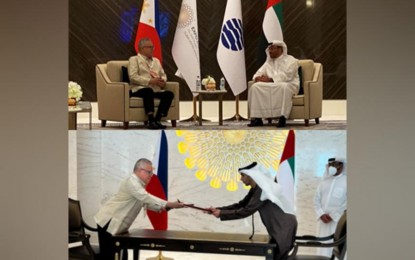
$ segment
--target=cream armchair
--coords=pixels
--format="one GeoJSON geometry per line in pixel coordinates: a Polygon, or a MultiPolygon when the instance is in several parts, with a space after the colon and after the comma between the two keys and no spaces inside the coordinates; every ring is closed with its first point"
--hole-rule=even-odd
{"type": "MultiPolygon", "coordinates": [[[[129,98],[129,83],[122,82],[122,67],[128,67],[128,61],[121,60],[119,61],[110,61],[105,64],[96,64],[96,78],[98,110],[98,117],[101,122],[102,127],[105,127],[107,120],[112,121],[124,122],[124,129],[128,129],[129,121],[141,121],[146,123],[147,119],[144,109],[142,98],[134,97],[129,98]]],[[[161,120],[171,120],[172,126],[176,128],[176,122],[180,119],[179,106],[179,82],[167,82],[165,89],[174,92],[174,97],[168,115],[161,120]]],[[[155,108],[156,112],[159,104],[159,100],[155,99],[155,108]]]]}
{"type": "MultiPolygon", "coordinates": [[[[309,126],[309,120],[314,119],[317,125],[319,123],[319,119],[322,115],[323,85],[323,67],[321,63],[316,63],[312,60],[307,59],[305,60],[299,60],[299,65],[302,69],[302,78],[303,94],[293,95],[293,106],[290,114],[289,119],[303,119],[305,122],[305,126],[309,126]]],[[[248,88],[251,87],[254,82],[249,80],[248,84],[248,88]]],[[[248,117],[249,115],[249,106],[248,108],[248,117]]],[[[267,119],[270,121],[273,119],[267,119]]]]}

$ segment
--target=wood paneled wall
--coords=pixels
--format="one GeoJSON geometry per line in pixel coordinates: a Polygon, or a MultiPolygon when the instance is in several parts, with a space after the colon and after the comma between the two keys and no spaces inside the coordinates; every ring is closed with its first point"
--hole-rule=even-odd
{"type": "MultiPolygon", "coordinates": [[[[69,80],[78,82],[83,88],[85,100],[96,101],[96,90],[95,65],[99,63],[105,63],[110,60],[125,60],[135,54],[134,47],[135,35],[143,0],[69,0],[69,80]]],[[[309,58],[322,63],[324,67],[324,99],[346,99],[346,0],[283,0],[284,25],[283,29],[284,39],[288,47],[288,53],[299,59],[309,58]],[[312,1],[313,7],[306,7],[306,1],[312,1]]],[[[199,42],[202,76],[209,74],[218,79],[223,76],[216,59],[216,53],[226,2],[222,0],[197,0],[199,42]]],[[[263,62],[264,46],[260,46],[262,31],[262,22],[267,0],[241,0],[242,4],[245,47],[246,73],[249,80],[263,62]]],[[[160,22],[162,29],[163,64],[169,80],[179,81],[181,85],[180,100],[192,100],[192,95],[185,82],[174,75],[177,69],[171,54],[171,49],[181,4],[181,0],[159,0],[159,10],[163,18],[160,22]]],[[[234,100],[233,93],[229,90],[224,99],[229,100],[234,100]]],[[[246,91],[240,95],[241,100],[245,100],[247,95],[246,91]]]]}

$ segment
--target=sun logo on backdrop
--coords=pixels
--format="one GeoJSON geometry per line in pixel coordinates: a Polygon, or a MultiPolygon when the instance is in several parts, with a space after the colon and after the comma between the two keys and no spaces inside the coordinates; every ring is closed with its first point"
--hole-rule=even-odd
{"type": "Polygon", "coordinates": [[[267,168],[278,169],[281,155],[283,150],[288,133],[288,131],[264,130],[221,130],[215,131],[193,130],[177,130],[176,135],[184,139],[178,143],[178,151],[182,154],[187,154],[183,164],[189,169],[196,169],[195,177],[202,182],[209,180],[210,187],[218,189],[225,185],[227,190],[232,191],[237,191],[239,186],[243,186],[237,169],[254,161],[262,164],[267,168]]]}

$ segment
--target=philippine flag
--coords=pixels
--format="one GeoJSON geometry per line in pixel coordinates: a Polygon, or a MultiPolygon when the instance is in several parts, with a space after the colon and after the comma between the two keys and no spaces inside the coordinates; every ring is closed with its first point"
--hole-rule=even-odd
{"type": "Polygon", "coordinates": [[[218,44],[217,59],[220,67],[234,95],[238,95],[247,89],[246,69],[245,64],[244,46],[241,1],[239,0],[228,0],[225,12],[222,28],[220,39],[218,44]]]}
{"type": "MultiPolygon", "coordinates": [[[[166,135],[163,129],[160,133],[159,141],[156,147],[155,157],[153,161],[153,165],[155,166],[155,173],[146,187],[147,192],[162,199],[167,200],[168,194],[168,144],[166,135]]],[[[167,230],[168,226],[168,216],[167,211],[163,211],[159,213],[153,211],[147,210],[147,214],[152,225],[155,230],[167,230]]]]}
{"type": "Polygon", "coordinates": [[[145,38],[150,38],[154,45],[154,49],[153,56],[157,58],[162,62],[162,53],[160,39],[158,32],[159,30],[159,19],[158,4],[158,0],[144,0],[141,11],[140,20],[138,26],[134,47],[137,53],[138,51],[138,43],[140,39],[145,38]]]}

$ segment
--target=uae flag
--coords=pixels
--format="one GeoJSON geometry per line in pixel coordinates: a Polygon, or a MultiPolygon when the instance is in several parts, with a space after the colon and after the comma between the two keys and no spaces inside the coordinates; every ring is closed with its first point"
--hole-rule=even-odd
{"type": "Polygon", "coordinates": [[[160,39],[158,32],[159,30],[159,17],[158,4],[158,0],[144,0],[141,11],[140,19],[137,30],[134,47],[138,54],[138,43],[140,39],[145,38],[150,38],[154,45],[154,49],[153,56],[157,58],[162,62],[162,53],[160,39]]]}
{"type": "Polygon", "coordinates": [[[263,22],[263,30],[265,37],[268,42],[270,42],[274,40],[283,40],[282,25],[282,20],[283,22],[282,15],[282,0],[268,0],[267,6],[263,22]]]}
{"type": "MultiPolygon", "coordinates": [[[[167,138],[163,129],[160,133],[159,143],[157,144],[156,149],[155,157],[152,164],[156,167],[155,173],[146,187],[147,192],[164,200],[167,200],[168,194],[168,147],[167,138]]],[[[147,214],[152,225],[155,230],[167,230],[168,226],[168,215],[167,211],[161,211],[160,213],[148,210],[147,209],[147,214]]]]}
{"type": "Polygon", "coordinates": [[[295,198],[294,186],[295,172],[295,135],[294,130],[290,130],[287,137],[282,155],[280,161],[280,163],[277,175],[277,181],[281,186],[282,192],[288,201],[294,208],[295,198]]]}
{"type": "Polygon", "coordinates": [[[266,60],[266,55],[265,50],[270,42],[274,40],[279,40],[283,41],[283,32],[282,34],[283,23],[282,0],[268,0],[267,3],[266,9],[262,26],[263,28],[263,33],[259,37],[257,66],[261,66],[266,60]]]}

